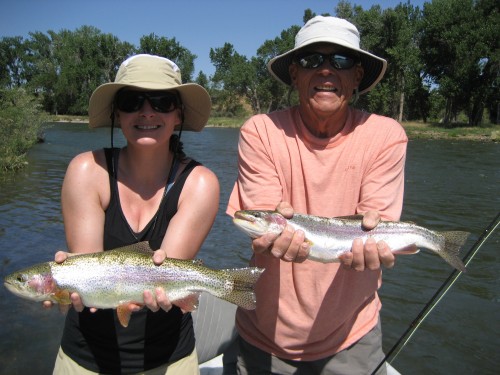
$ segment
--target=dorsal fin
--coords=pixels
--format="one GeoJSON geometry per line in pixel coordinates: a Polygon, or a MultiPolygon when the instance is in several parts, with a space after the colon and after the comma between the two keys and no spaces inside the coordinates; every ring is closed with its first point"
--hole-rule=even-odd
{"type": "Polygon", "coordinates": [[[203,266],[203,260],[201,259],[193,259],[192,262],[194,265],[199,266],[203,266]]]}
{"type": "Polygon", "coordinates": [[[348,220],[363,220],[363,215],[358,214],[356,215],[351,215],[345,216],[335,217],[335,219],[348,220]]]}
{"type": "Polygon", "coordinates": [[[142,253],[147,255],[152,256],[154,252],[151,248],[148,241],[142,241],[142,242],[113,249],[113,251],[118,252],[125,252],[142,253]]]}

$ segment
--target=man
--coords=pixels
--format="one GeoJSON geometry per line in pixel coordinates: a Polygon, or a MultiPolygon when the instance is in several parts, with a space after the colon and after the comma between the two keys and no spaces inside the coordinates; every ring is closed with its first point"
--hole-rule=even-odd
{"type": "MultiPolygon", "coordinates": [[[[386,68],[386,61],[359,48],[359,34],[355,26],[343,19],[318,16],[306,23],[296,36],[294,49],[270,60],[267,68],[276,79],[297,89],[299,97],[299,105],[278,112],[253,116],[242,126],[239,143],[239,175],[226,209],[229,215],[240,209],[277,209],[289,217],[295,212],[328,217],[364,214],[363,224],[367,229],[375,227],[379,219],[398,220],[402,209],[405,161],[407,138],[401,126],[392,119],[350,108],[352,97],[368,92],[381,80],[386,68]]],[[[369,374],[383,358],[379,317],[381,304],[376,291],[381,285],[381,265],[392,268],[395,258],[385,243],[368,240],[365,244],[359,239],[353,242],[351,252],[342,257],[341,263],[324,264],[306,260],[308,249],[302,232],[287,228],[280,236],[266,235],[254,240],[252,264],[266,269],[256,286],[257,310],[251,311],[237,310],[236,323],[241,338],[237,370],[242,374],[369,374]]]]}

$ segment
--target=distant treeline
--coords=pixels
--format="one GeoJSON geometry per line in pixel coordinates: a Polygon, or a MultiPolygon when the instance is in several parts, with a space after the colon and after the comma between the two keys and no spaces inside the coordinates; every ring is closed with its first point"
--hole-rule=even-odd
{"type": "MultiPolygon", "coordinates": [[[[433,0],[420,8],[412,5],[410,1],[384,10],[377,4],[366,10],[347,1],[340,1],[330,14],[348,19],[359,28],[363,48],[388,60],[389,64],[385,77],[375,90],[361,97],[356,106],[371,112],[387,115],[399,120],[442,121],[445,125],[460,121],[474,127],[485,121],[498,124],[500,69],[500,3],[496,0],[433,0]]],[[[127,56],[137,53],[152,53],[170,58],[180,66],[184,81],[195,81],[208,89],[213,98],[215,116],[240,116],[248,112],[259,113],[272,111],[296,102],[296,95],[270,77],[265,66],[269,59],[292,48],[295,35],[302,25],[291,25],[272,40],[265,40],[252,57],[240,55],[230,43],[210,49],[210,58],[216,72],[210,77],[201,71],[194,77],[194,63],[197,56],[172,38],[152,34],[141,37],[139,47],[120,40],[112,34],[105,34],[93,26],[83,26],[73,31],[67,30],[28,33],[29,37],[2,37],[0,41],[0,86],[2,91],[21,87],[38,98],[44,110],[51,114],[83,115],[87,113],[88,100],[93,90],[99,85],[113,80],[120,64],[127,56]]],[[[307,8],[304,12],[303,22],[317,15],[307,8]]]]}

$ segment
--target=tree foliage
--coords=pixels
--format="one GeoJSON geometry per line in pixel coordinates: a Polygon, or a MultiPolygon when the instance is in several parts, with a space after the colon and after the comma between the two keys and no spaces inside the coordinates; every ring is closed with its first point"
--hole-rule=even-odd
{"type": "Polygon", "coordinates": [[[422,28],[421,55],[426,71],[433,82],[439,87],[439,91],[446,99],[446,105],[444,115],[444,122],[448,123],[455,119],[459,111],[463,111],[467,114],[469,125],[478,125],[482,118],[484,108],[487,103],[498,102],[499,64],[499,47],[500,23],[499,12],[500,4],[494,1],[486,0],[435,0],[424,5],[422,28]]]}
{"type": "MultiPolygon", "coordinates": [[[[366,9],[347,0],[340,0],[331,14],[347,19],[356,25],[361,33],[361,47],[388,60],[388,66],[384,79],[369,93],[361,96],[356,104],[359,108],[390,116],[400,121],[422,119],[441,120],[445,123],[455,123],[459,113],[464,113],[470,125],[479,125],[486,108],[493,123],[498,121],[500,70],[499,38],[500,32],[499,4],[497,0],[435,0],[425,3],[422,9],[412,5],[410,1],[402,2],[393,8],[382,9],[378,4],[366,9]]],[[[291,25],[273,39],[263,41],[254,56],[243,56],[229,43],[210,49],[209,57],[216,70],[211,77],[200,71],[194,78],[196,55],[184,47],[174,38],[152,34],[143,36],[138,47],[91,26],[83,26],[73,31],[67,30],[29,33],[29,37],[4,37],[0,39],[0,87],[10,89],[22,87],[38,97],[45,111],[56,114],[86,114],[89,97],[97,85],[114,80],[120,62],[134,53],[150,53],[168,57],[181,67],[183,82],[195,80],[210,91],[214,105],[213,114],[223,116],[240,116],[246,112],[263,113],[279,109],[297,102],[296,92],[272,78],[266,66],[270,59],[293,48],[295,36],[302,25],[291,25]]],[[[303,24],[317,14],[307,8],[303,15],[303,24]]]]}
{"type": "Polygon", "coordinates": [[[26,154],[30,147],[36,143],[41,135],[42,126],[43,122],[47,121],[47,117],[41,112],[39,102],[23,88],[12,88],[10,89],[0,89],[0,173],[8,171],[21,169],[26,163],[26,154]]]}

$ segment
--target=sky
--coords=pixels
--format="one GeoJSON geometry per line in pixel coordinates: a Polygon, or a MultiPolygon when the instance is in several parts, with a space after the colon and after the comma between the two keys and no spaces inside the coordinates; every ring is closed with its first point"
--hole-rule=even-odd
{"type": "MultiPolygon", "coordinates": [[[[339,0],[146,0],[0,0],[0,37],[22,36],[29,37],[28,33],[37,31],[45,33],[49,30],[56,32],[64,29],[73,31],[84,25],[93,26],[105,33],[113,34],[121,40],[139,46],[140,37],[153,33],[160,37],[175,38],[178,43],[197,56],[195,63],[195,78],[200,70],[209,76],[213,74],[215,69],[210,61],[209,54],[211,48],[220,48],[227,42],[232,44],[236,52],[249,58],[255,55],[258,48],[267,40],[271,40],[279,36],[282,31],[294,25],[302,25],[303,12],[308,8],[317,14],[328,13],[332,15],[339,0]]],[[[365,0],[351,1],[351,4],[361,5],[365,10],[378,3],[383,9],[390,8],[408,0],[383,0],[379,1],[365,0]]],[[[410,1],[415,6],[422,6],[424,0],[410,1]]]]}

